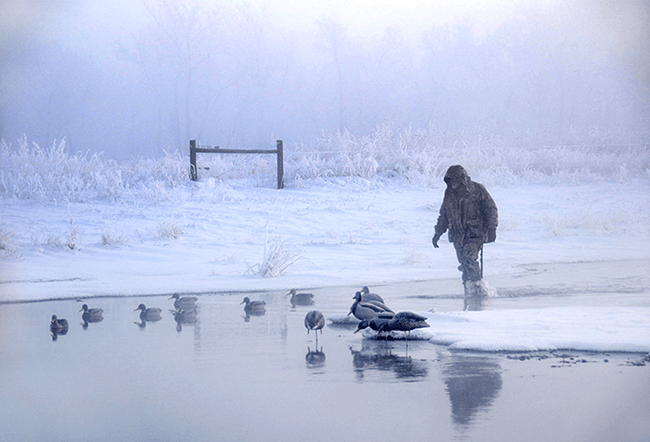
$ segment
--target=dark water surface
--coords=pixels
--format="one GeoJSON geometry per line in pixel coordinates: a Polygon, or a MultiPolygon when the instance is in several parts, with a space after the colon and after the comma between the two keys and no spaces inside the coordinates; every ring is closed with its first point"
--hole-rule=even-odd
{"type": "MultiPolygon", "coordinates": [[[[633,366],[643,355],[617,354],[503,354],[455,352],[427,342],[384,341],[364,339],[351,328],[327,326],[316,344],[313,333],[308,336],[302,320],[309,309],[319,309],[327,316],[347,313],[356,287],[313,290],[317,305],[292,307],[284,292],[246,294],[268,302],[265,315],[246,317],[241,302],[245,295],[200,295],[198,322],[179,326],[169,311],[173,303],[166,297],[85,299],[85,303],[104,309],[105,320],[82,327],[80,303],[73,300],[0,305],[0,441],[391,441],[395,440],[450,441],[650,441],[650,366],[633,366]],[[142,326],[135,308],[142,302],[149,306],[163,308],[162,320],[142,326]],[[53,341],[48,326],[52,313],[69,320],[69,332],[53,341]]],[[[486,308],[518,308],[581,303],[586,295],[592,304],[648,305],[648,289],[635,281],[619,284],[623,293],[594,288],[588,295],[568,288],[563,295],[543,287],[537,296],[527,283],[503,283],[504,297],[492,300],[486,308]]],[[[395,310],[460,310],[464,307],[457,281],[384,286],[375,288],[395,310]]]]}

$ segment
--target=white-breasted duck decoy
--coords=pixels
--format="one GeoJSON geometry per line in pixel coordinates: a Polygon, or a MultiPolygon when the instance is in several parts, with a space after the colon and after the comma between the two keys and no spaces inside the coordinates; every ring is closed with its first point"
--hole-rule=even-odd
{"type": "Polygon", "coordinates": [[[361,330],[369,327],[373,330],[378,332],[381,326],[388,321],[393,318],[394,314],[389,312],[385,312],[379,314],[373,318],[368,320],[368,319],[361,320],[358,325],[356,330],[353,332],[356,333],[361,330]]]}
{"type": "Polygon", "coordinates": [[[304,323],[309,335],[310,330],[314,330],[317,336],[319,329],[322,335],[322,330],[325,324],[325,316],[319,311],[315,310],[307,313],[304,320],[304,323]]]}
{"type": "Polygon", "coordinates": [[[373,293],[372,294],[367,286],[363,286],[360,293],[361,293],[362,301],[365,302],[373,301],[377,301],[383,304],[385,304],[384,300],[383,299],[380,295],[373,293]]]}
{"type": "Polygon", "coordinates": [[[314,305],[314,295],[311,293],[297,293],[296,289],[291,289],[287,296],[291,295],[290,301],[292,306],[301,305],[314,305]]]}
{"type": "Polygon", "coordinates": [[[100,322],[103,318],[103,309],[99,308],[89,308],[87,304],[83,304],[83,305],[80,311],[83,311],[82,315],[82,319],[86,322],[100,322]]]}
{"type": "Polygon", "coordinates": [[[415,329],[428,327],[430,326],[426,321],[426,317],[410,312],[406,311],[396,313],[393,318],[380,325],[378,332],[383,332],[398,331],[407,332],[407,340],[410,335],[410,331],[415,329]]]}
{"type": "Polygon", "coordinates": [[[161,315],[162,309],[160,308],[147,308],[142,302],[134,311],[140,310],[139,316],[141,321],[153,322],[157,321],[161,319],[161,315]]]}
{"type": "Polygon", "coordinates": [[[51,319],[50,327],[50,331],[63,334],[62,332],[67,331],[69,327],[68,321],[67,320],[62,318],[60,319],[55,315],[53,315],[51,319]]]}
{"type": "Polygon", "coordinates": [[[395,313],[382,303],[374,302],[360,302],[361,296],[360,292],[357,292],[355,296],[355,300],[350,309],[348,315],[353,314],[357,319],[362,320],[369,320],[373,318],[379,314],[384,312],[395,313]]]}
{"type": "Polygon", "coordinates": [[[266,305],[265,301],[252,301],[246,296],[240,304],[245,304],[244,309],[247,314],[259,314],[265,312],[265,305],[266,305]]]}
{"type": "Polygon", "coordinates": [[[186,311],[193,310],[196,306],[198,298],[194,296],[190,296],[180,297],[179,293],[175,293],[168,299],[175,299],[174,304],[175,310],[180,311],[186,311]]]}

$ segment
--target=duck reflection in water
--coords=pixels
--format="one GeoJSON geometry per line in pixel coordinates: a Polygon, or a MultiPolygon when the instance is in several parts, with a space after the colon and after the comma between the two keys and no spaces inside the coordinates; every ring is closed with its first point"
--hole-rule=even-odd
{"type": "Polygon", "coordinates": [[[198,313],[196,309],[194,309],[183,311],[185,310],[179,310],[173,311],[174,319],[176,323],[176,328],[177,332],[181,332],[184,325],[190,325],[195,324],[198,320],[198,313]]]}
{"type": "Polygon", "coordinates": [[[397,379],[411,381],[424,379],[428,374],[428,368],[427,361],[414,359],[409,356],[397,356],[392,354],[392,348],[396,344],[392,341],[364,339],[360,350],[355,350],[351,345],[349,348],[353,359],[352,360],[354,368],[358,381],[363,381],[367,373],[374,371],[381,372],[393,372],[397,379]]]}
{"type": "Polygon", "coordinates": [[[69,327],[68,321],[62,318],[60,319],[54,314],[51,319],[50,326],[50,330],[52,334],[52,341],[56,341],[59,335],[66,335],[68,331],[69,327]]]}
{"type": "Polygon", "coordinates": [[[460,428],[465,430],[471,426],[477,413],[481,411],[487,411],[497,397],[502,387],[501,367],[494,357],[453,354],[450,361],[446,364],[443,373],[451,404],[453,422],[460,428]]]}
{"type": "Polygon", "coordinates": [[[308,351],[305,357],[307,368],[312,369],[321,368],[325,366],[326,360],[326,356],[324,352],[322,346],[319,351],[317,346],[313,352],[308,346],[308,351]]]}

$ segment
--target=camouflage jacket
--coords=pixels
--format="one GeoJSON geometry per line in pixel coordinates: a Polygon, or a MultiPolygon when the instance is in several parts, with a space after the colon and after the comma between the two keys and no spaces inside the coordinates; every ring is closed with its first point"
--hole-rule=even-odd
{"type": "Polygon", "coordinates": [[[498,221],[498,213],[496,205],[489,193],[483,185],[472,181],[463,167],[458,165],[449,167],[444,179],[447,184],[443,201],[435,229],[435,233],[439,236],[449,230],[449,242],[463,243],[468,240],[486,242],[488,230],[497,229],[498,221]],[[455,189],[449,183],[454,179],[461,182],[455,189]]]}

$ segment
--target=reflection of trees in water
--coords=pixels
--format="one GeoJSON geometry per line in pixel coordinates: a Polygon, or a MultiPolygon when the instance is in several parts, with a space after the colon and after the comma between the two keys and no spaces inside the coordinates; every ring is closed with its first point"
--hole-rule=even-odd
{"type": "Polygon", "coordinates": [[[452,355],[451,359],[446,365],[443,372],[452,407],[452,418],[455,424],[462,426],[470,426],[474,416],[478,411],[487,409],[498,395],[502,387],[501,367],[495,359],[486,356],[452,355]]]}
{"type": "Polygon", "coordinates": [[[372,340],[364,339],[361,350],[355,350],[351,347],[352,360],[355,372],[359,381],[363,381],[366,370],[374,370],[382,372],[393,372],[399,380],[412,381],[424,379],[428,374],[427,360],[415,360],[408,356],[399,356],[391,354],[395,342],[389,342],[382,340],[372,340]]]}

